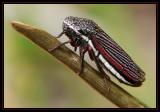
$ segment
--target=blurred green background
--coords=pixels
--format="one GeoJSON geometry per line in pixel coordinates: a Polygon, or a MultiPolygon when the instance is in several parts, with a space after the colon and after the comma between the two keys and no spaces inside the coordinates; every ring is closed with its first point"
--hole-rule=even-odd
{"type": "MultiPolygon", "coordinates": [[[[112,80],[118,84],[134,96],[152,108],[156,108],[156,5],[152,4],[103,4],[96,4],[92,5],[88,4],[80,4],[78,5],[74,4],[70,5],[64,4],[4,4],[4,108],[35,107],[49,108],[60,107],[58,108],[67,107],[75,107],[82,108],[93,107],[98,108],[102,107],[111,108],[117,108],[117,106],[107,100],[96,91],[93,89],[84,81],[64,65],[52,56],[17,32],[11,27],[11,21],[19,21],[45,30],[56,37],[62,30],[62,23],[65,17],[70,16],[85,17],[93,20],[117,42],[135,61],[146,73],[146,80],[141,87],[131,87],[120,83],[114,78],[110,76],[112,80]]],[[[85,60],[89,63],[95,65],[86,55],[85,60]]],[[[64,36],[59,41],[64,41],[68,38],[64,36]]],[[[70,45],[66,45],[72,49],[73,49],[70,45]]]]}

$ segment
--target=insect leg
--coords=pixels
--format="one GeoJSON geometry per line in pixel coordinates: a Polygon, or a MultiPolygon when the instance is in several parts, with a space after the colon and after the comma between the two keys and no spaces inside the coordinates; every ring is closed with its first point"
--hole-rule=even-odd
{"type": "Polygon", "coordinates": [[[106,79],[110,80],[110,77],[107,75],[106,74],[103,69],[102,66],[102,65],[99,59],[98,58],[98,54],[96,57],[95,54],[92,48],[90,47],[89,46],[89,51],[92,56],[94,59],[97,67],[102,74],[101,76],[103,77],[104,83],[107,88],[107,91],[110,91],[110,86],[107,81],[106,79]]]}
{"type": "Polygon", "coordinates": [[[90,47],[89,46],[89,51],[92,56],[92,58],[93,58],[95,62],[97,67],[102,74],[103,74],[102,77],[105,77],[103,76],[105,73],[101,65],[100,64],[99,59],[96,57],[94,52],[92,48],[90,47]]]}
{"type": "Polygon", "coordinates": [[[71,42],[71,40],[69,40],[65,42],[60,44],[60,45],[57,46],[48,50],[49,51],[51,52],[60,47],[71,42]]]}
{"type": "Polygon", "coordinates": [[[79,76],[83,71],[83,68],[84,64],[83,66],[84,62],[83,64],[84,60],[84,54],[86,53],[87,49],[86,47],[80,46],[80,51],[79,49],[80,53],[80,71],[78,73],[79,76]]]}
{"type": "Polygon", "coordinates": [[[74,47],[74,51],[76,52],[77,48],[78,47],[74,47]]]}

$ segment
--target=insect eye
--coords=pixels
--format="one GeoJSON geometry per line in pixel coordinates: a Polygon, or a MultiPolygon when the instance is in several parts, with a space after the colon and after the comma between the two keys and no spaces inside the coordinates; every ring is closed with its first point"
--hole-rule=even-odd
{"type": "Polygon", "coordinates": [[[84,34],[84,31],[82,29],[78,31],[81,32],[79,33],[84,34]]]}
{"type": "Polygon", "coordinates": [[[89,31],[88,29],[83,29],[85,30],[81,29],[78,31],[83,35],[88,35],[89,31]]]}

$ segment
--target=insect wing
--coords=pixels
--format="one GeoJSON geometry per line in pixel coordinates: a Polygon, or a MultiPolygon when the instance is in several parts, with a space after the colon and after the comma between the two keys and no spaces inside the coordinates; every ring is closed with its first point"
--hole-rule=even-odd
{"type": "Polygon", "coordinates": [[[98,50],[106,59],[111,65],[113,65],[116,70],[121,72],[121,76],[122,74],[124,78],[125,76],[128,80],[132,80],[134,82],[143,82],[144,80],[144,72],[137,66],[139,65],[136,65],[129,55],[117,44],[112,38],[108,36],[105,32],[101,31],[102,32],[97,32],[94,36],[93,34],[93,38],[91,39],[94,44],[98,50]],[[117,67],[116,69],[115,63],[118,64],[118,65],[122,67],[122,69],[121,69],[117,67]],[[111,58],[106,57],[108,56],[107,55],[109,55],[109,57],[111,57],[111,58]],[[113,60],[112,62],[111,59],[112,58],[113,60]],[[115,62],[114,64],[113,62],[114,61],[115,62]]]}

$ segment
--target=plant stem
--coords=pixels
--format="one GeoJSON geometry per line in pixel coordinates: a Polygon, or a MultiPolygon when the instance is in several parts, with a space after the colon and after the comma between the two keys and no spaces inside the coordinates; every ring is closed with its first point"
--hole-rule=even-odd
{"type": "MultiPolygon", "coordinates": [[[[60,45],[60,43],[55,37],[44,31],[40,29],[18,22],[12,22],[12,25],[16,30],[24,35],[36,44],[48,52],[53,56],[55,57],[67,66],[76,73],[79,71],[80,67],[80,59],[78,55],[69,49],[65,46],[61,46],[61,47],[52,52],[50,52],[50,49],[52,49],[59,45],[60,45]]],[[[104,82],[103,78],[100,77],[100,72],[97,71],[88,64],[85,61],[84,64],[84,70],[82,74],[79,76],[83,79],[90,85],[94,88],[106,98],[118,106],[122,108],[143,108],[147,107],[146,105],[140,102],[140,101],[113,82],[109,80],[107,80],[107,84],[108,84],[110,89],[109,92],[106,88],[107,85],[104,82]]]]}

